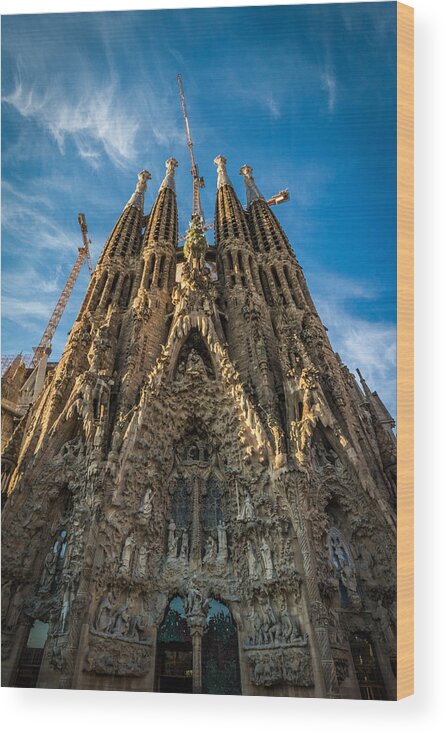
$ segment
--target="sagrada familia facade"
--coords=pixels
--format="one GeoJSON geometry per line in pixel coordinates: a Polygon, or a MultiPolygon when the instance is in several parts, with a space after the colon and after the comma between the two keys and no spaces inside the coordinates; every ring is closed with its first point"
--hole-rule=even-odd
{"type": "Polygon", "coordinates": [[[219,156],[213,246],[207,245],[202,218],[193,213],[184,246],[179,248],[174,158],[167,161],[167,172],[148,216],[143,211],[148,172],[144,171],[104,247],[60,362],[47,377],[42,393],[17,426],[3,453],[2,673],[4,686],[311,697],[393,699],[396,685],[396,445],[391,416],[362,378],[360,385],[332,348],[291,246],[272,209],[257,188],[250,166],[241,167],[248,198],[244,209],[227,174],[225,157],[219,156]]]}

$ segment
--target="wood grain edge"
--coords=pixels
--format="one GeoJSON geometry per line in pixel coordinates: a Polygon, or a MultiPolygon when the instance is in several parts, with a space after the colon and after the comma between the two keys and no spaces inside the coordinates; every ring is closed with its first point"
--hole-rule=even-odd
{"type": "Polygon", "coordinates": [[[414,270],[414,149],[414,9],[397,2],[397,325],[397,416],[398,438],[397,479],[398,486],[397,499],[397,581],[397,699],[414,694],[414,453],[414,378],[414,335],[413,314],[414,292],[413,282],[414,270]]]}

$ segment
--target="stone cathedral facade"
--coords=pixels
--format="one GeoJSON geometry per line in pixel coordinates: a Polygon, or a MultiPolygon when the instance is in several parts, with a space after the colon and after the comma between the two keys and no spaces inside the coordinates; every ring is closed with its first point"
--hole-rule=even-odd
{"type": "Polygon", "coordinates": [[[105,245],[59,364],[48,376],[42,394],[17,427],[3,454],[2,685],[13,686],[311,697],[395,698],[396,450],[392,419],[377,395],[362,381],[362,389],[332,348],[288,239],[255,183],[250,166],[241,167],[247,190],[246,209],[239,201],[226,170],[226,159],[219,155],[214,247],[207,244],[200,216],[193,214],[184,246],[179,248],[174,158],[167,161],[167,172],[148,216],[143,211],[148,172],[140,172],[137,185],[105,245]]]}

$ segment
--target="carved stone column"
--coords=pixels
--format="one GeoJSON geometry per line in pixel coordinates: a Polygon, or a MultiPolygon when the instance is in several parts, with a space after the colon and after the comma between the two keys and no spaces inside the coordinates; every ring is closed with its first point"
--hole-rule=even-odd
{"type": "Polygon", "coordinates": [[[64,674],[60,681],[60,688],[69,688],[76,687],[77,669],[79,665],[79,657],[82,652],[79,645],[83,627],[89,608],[89,590],[97,540],[97,534],[98,528],[95,516],[93,496],[96,488],[91,483],[87,490],[86,503],[91,505],[90,518],[90,526],[86,532],[83,557],[84,561],[83,566],[80,570],[80,580],[78,590],[70,611],[70,618],[65,654],[64,674]]]}
{"type": "Polygon", "coordinates": [[[293,504],[292,512],[298,523],[298,538],[302,555],[305,575],[307,595],[309,601],[312,626],[314,630],[319,652],[321,665],[327,697],[338,698],[340,695],[334,660],[332,655],[329,637],[327,613],[320,596],[314,559],[312,554],[307,525],[302,513],[301,508],[305,502],[304,492],[301,487],[298,491],[298,502],[293,504]]]}
{"type": "Polygon", "coordinates": [[[322,602],[315,601],[311,605],[311,617],[320,650],[322,664],[325,683],[328,697],[339,697],[339,686],[336,671],[329,640],[328,623],[329,622],[327,612],[322,602]]]}
{"type": "Polygon", "coordinates": [[[191,541],[190,560],[191,568],[196,569],[200,566],[201,560],[201,535],[200,512],[200,506],[201,478],[198,476],[194,476],[192,480],[193,484],[193,511],[192,524],[191,541]]]}
{"type": "Polygon", "coordinates": [[[205,614],[202,613],[198,614],[188,615],[188,623],[192,641],[193,655],[193,693],[202,694],[202,639],[206,629],[206,619],[205,614]]]}

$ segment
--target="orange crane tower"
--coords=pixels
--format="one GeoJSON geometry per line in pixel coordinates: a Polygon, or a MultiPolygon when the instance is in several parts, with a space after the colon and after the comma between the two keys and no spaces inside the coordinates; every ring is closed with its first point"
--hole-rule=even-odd
{"type": "Polygon", "coordinates": [[[187,143],[190,155],[191,165],[191,173],[193,180],[193,214],[198,214],[202,222],[204,222],[204,217],[200,199],[200,189],[205,186],[204,179],[199,174],[198,167],[195,161],[193,146],[187,113],[184,93],[181,75],[177,74],[177,79],[183,116],[187,139],[187,143]]]}
{"type": "Polygon", "coordinates": [[[82,266],[86,258],[91,278],[93,271],[90,249],[91,240],[88,237],[88,232],[85,217],[83,213],[78,213],[78,222],[80,226],[83,240],[83,246],[78,248],[78,255],[46,327],[38,346],[34,350],[34,355],[31,366],[35,367],[40,361],[51,345],[51,341],[63,314],[67,303],[72,292],[82,266]]]}

